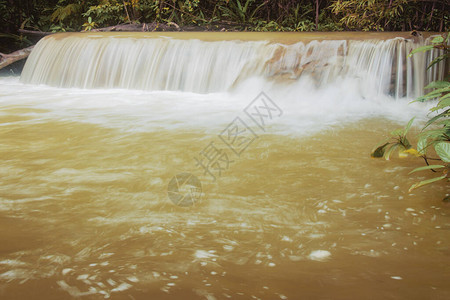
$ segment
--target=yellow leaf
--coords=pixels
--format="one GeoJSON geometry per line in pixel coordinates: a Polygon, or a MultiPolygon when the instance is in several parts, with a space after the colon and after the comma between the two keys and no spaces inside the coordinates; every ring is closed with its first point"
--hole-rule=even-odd
{"type": "Polygon", "coordinates": [[[409,154],[405,151],[400,151],[398,152],[399,158],[406,158],[408,155],[409,154]]]}
{"type": "Polygon", "coordinates": [[[413,155],[417,157],[420,157],[421,156],[419,152],[415,149],[414,148],[410,148],[410,149],[403,151],[409,154],[413,155]]]}

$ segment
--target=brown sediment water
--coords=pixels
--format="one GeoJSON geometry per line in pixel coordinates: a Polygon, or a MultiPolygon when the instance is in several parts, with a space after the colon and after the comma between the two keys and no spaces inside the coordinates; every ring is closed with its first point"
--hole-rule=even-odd
{"type": "MultiPolygon", "coordinates": [[[[207,85],[185,84],[190,70],[180,69],[176,88],[158,89],[130,89],[118,85],[111,73],[112,86],[76,88],[76,74],[69,74],[61,88],[49,81],[41,85],[20,82],[18,78],[0,78],[0,297],[6,299],[374,299],[446,299],[450,297],[448,278],[450,274],[449,206],[441,200],[449,191],[446,181],[407,192],[412,183],[433,177],[431,172],[408,173],[424,163],[412,157],[401,159],[395,156],[389,161],[370,158],[370,151],[393,130],[402,126],[413,116],[417,116],[416,126],[412,130],[417,132],[427,116],[429,105],[420,103],[411,104],[405,93],[390,94],[383,89],[363,88],[380,74],[365,65],[367,77],[352,76],[361,74],[316,69],[295,78],[275,80],[264,71],[248,78],[235,70],[222,69],[236,78],[230,88],[212,81],[207,85]],[[190,173],[201,181],[201,190],[195,190],[194,205],[186,207],[177,206],[169,198],[171,180],[181,173],[190,173]],[[211,168],[208,174],[197,161],[225,154],[220,162],[223,169],[211,168]],[[265,114],[272,112],[271,118],[249,113],[261,99],[260,91],[265,91],[265,114]],[[237,125],[246,132],[238,144],[231,143],[237,125]],[[218,88],[208,92],[194,90],[200,88],[218,88]]],[[[220,58],[220,47],[200,44],[210,50],[202,56],[220,58]]],[[[383,51],[370,66],[398,57],[383,51]]],[[[315,47],[319,60],[335,61],[315,47]]],[[[247,53],[241,46],[226,44],[237,53],[247,53]]],[[[168,44],[175,49],[189,49],[190,44],[168,44]]],[[[190,76],[206,76],[210,70],[196,70],[190,76]]],[[[40,57],[51,63],[48,47],[40,57]]],[[[247,45],[248,52],[261,50],[259,45],[247,45]]],[[[358,53],[372,59],[378,54],[364,54],[363,44],[358,53]]],[[[192,186],[181,192],[193,195],[192,186]]],[[[338,49],[341,44],[337,43],[326,49],[338,49]]],[[[381,42],[369,47],[386,47],[381,42]]],[[[123,77],[124,69],[114,68],[123,77]]],[[[96,70],[85,68],[86,75],[96,70]]],[[[282,62],[287,69],[290,59],[282,62]]]]}
{"type": "Polygon", "coordinates": [[[102,38],[106,37],[123,38],[154,38],[167,37],[184,40],[197,39],[204,41],[222,41],[226,40],[259,41],[265,40],[278,43],[287,44],[292,44],[300,41],[329,40],[368,40],[372,39],[379,40],[384,40],[396,38],[416,39],[420,36],[427,38],[441,33],[435,32],[421,32],[417,33],[407,32],[316,32],[123,32],[92,32],[70,33],[58,33],[45,38],[50,38],[61,39],[70,36],[77,36],[85,38],[102,38]]]}
{"type": "Polygon", "coordinates": [[[369,120],[302,139],[270,135],[263,137],[251,147],[214,183],[207,177],[202,179],[205,196],[192,208],[179,208],[167,199],[167,182],[179,171],[201,173],[192,160],[213,137],[191,132],[169,131],[128,134],[94,125],[71,122],[48,122],[30,125],[24,120],[13,119],[19,108],[1,119],[11,124],[2,127],[1,170],[2,175],[0,245],[0,276],[3,296],[7,299],[64,299],[89,294],[87,298],[100,299],[109,295],[114,299],[134,297],[202,299],[207,297],[224,298],[260,298],[361,299],[369,296],[374,299],[446,299],[450,292],[447,282],[449,269],[448,208],[440,200],[446,192],[446,184],[441,184],[408,193],[410,184],[423,178],[419,175],[407,175],[411,169],[422,164],[416,161],[394,159],[390,162],[371,159],[368,154],[373,145],[384,138],[383,131],[389,128],[382,119],[369,120]]]}

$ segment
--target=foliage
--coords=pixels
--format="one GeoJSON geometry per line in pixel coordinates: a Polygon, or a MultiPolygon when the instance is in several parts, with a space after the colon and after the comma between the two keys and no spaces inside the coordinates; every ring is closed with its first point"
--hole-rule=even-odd
{"type": "Polygon", "coordinates": [[[85,29],[86,18],[90,17],[97,26],[108,26],[126,23],[174,22],[181,26],[186,25],[228,25],[231,29],[263,31],[292,31],[335,30],[443,30],[448,27],[449,20],[446,11],[446,0],[411,1],[407,0],[334,0],[330,1],[318,0],[221,0],[215,1],[207,0],[19,0],[0,0],[0,32],[13,33],[19,28],[26,28],[47,31],[77,31],[85,29]]]}
{"type": "Polygon", "coordinates": [[[242,0],[242,5],[240,0],[236,0],[234,1],[221,1],[221,5],[217,6],[222,13],[221,16],[224,17],[229,18],[232,20],[243,23],[243,24],[248,23],[253,23],[256,13],[266,4],[265,2],[255,7],[251,5],[257,1],[253,0],[242,0]]]}
{"type": "Polygon", "coordinates": [[[66,5],[61,6],[60,4],[64,3],[66,1],[59,1],[58,5],[54,11],[51,16],[51,20],[52,22],[56,21],[61,22],[65,21],[68,18],[76,16],[81,12],[82,7],[80,3],[70,3],[66,5]]]}
{"type": "Polygon", "coordinates": [[[11,40],[16,44],[18,48],[22,48],[30,46],[33,44],[28,38],[22,35],[0,33],[0,38],[4,39],[11,40]]]}
{"type": "MultiPolygon", "coordinates": [[[[448,0],[391,0],[387,1],[375,0],[220,0],[209,0],[0,0],[0,32],[18,35],[18,29],[26,29],[42,31],[80,31],[126,23],[174,23],[178,26],[187,26],[193,31],[197,25],[201,31],[207,29],[218,30],[279,31],[315,31],[358,30],[426,30],[443,31],[449,27],[448,0]],[[90,16],[91,22],[87,21],[90,16]]],[[[22,41],[11,43],[13,39],[0,37],[0,49],[6,52],[5,47],[16,48],[22,41]]]]}
{"type": "Polygon", "coordinates": [[[445,0],[414,1],[404,0],[391,0],[387,1],[381,0],[334,0],[330,6],[333,13],[340,17],[340,24],[351,30],[361,30],[365,31],[374,30],[378,31],[391,30],[429,30],[442,31],[448,29],[448,16],[447,12],[448,4],[445,0]]]}
{"type": "Polygon", "coordinates": [[[90,31],[96,27],[98,25],[94,22],[93,22],[91,17],[88,17],[88,18],[87,22],[83,24],[84,30],[85,31],[90,31]]]}
{"type": "Polygon", "coordinates": [[[88,10],[82,15],[85,17],[94,17],[94,19],[98,25],[102,26],[115,25],[121,23],[125,23],[131,21],[125,16],[124,4],[117,1],[104,1],[103,3],[95,6],[90,6],[88,10]]]}
{"type": "MultiPolygon", "coordinates": [[[[391,138],[384,142],[371,153],[372,157],[383,157],[388,160],[394,151],[398,151],[400,157],[411,155],[422,158],[425,162],[426,166],[414,169],[411,173],[426,170],[430,170],[439,174],[439,176],[413,184],[409,191],[437,181],[444,180],[449,181],[450,160],[450,84],[449,77],[442,81],[434,81],[424,88],[432,91],[418,98],[414,102],[435,101],[435,105],[430,109],[430,113],[436,114],[428,120],[417,138],[418,142],[415,150],[407,137],[407,135],[415,118],[411,119],[405,128],[396,130],[391,133],[391,138]],[[433,149],[437,156],[436,158],[429,157],[430,149],[433,149]],[[437,161],[440,163],[429,164],[429,160],[437,161]]],[[[446,38],[439,36],[434,38],[431,45],[420,47],[411,52],[409,56],[415,53],[435,49],[443,50],[443,54],[432,61],[429,68],[443,60],[448,59],[450,54],[448,43],[450,34],[446,33],[446,38]]]]}
{"type": "Polygon", "coordinates": [[[45,11],[51,13],[50,15],[43,18],[47,20],[51,23],[49,30],[53,32],[66,31],[78,31],[82,27],[83,21],[83,13],[89,6],[95,2],[94,0],[89,1],[83,0],[77,0],[73,1],[67,0],[59,0],[54,8],[48,7],[45,11]]]}
{"type": "Polygon", "coordinates": [[[340,23],[350,29],[360,29],[364,31],[374,30],[379,31],[383,31],[389,24],[393,20],[401,15],[404,11],[404,5],[409,2],[406,0],[385,1],[381,0],[368,0],[348,1],[338,0],[333,2],[331,6],[332,12],[338,15],[341,15],[340,23]]]}

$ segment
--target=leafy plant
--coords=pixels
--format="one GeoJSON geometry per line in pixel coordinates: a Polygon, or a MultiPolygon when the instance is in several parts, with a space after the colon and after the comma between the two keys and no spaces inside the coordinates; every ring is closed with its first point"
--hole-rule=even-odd
{"type": "MultiPolygon", "coordinates": [[[[220,0],[216,1],[208,0],[22,0],[18,1],[8,0],[0,0],[0,32],[16,34],[19,28],[40,31],[79,31],[90,27],[83,26],[90,16],[99,28],[124,23],[174,23],[178,26],[195,25],[205,26],[201,29],[272,31],[314,31],[361,30],[424,30],[443,31],[448,30],[450,21],[447,11],[447,2],[443,0],[411,1],[405,0],[332,0],[328,1],[310,0],[220,0]]],[[[0,49],[6,52],[16,48],[16,43],[6,44],[8,39],[1,39],[0,49]]]]}
{"type": "Polygon", "coordinates": [[[1,39],[5,38],[6,39],[13,40],[16,45],[20,48],[21,48],[32,45],[33,44],[26,36],[13,34],[0,33],[0,37],[1,39]]]}
{"type": "Polygon", "coordinates": [[[412,146],[407,137],[409,131],[414,120],[414,118],[409,121],[409,122],[405,128],[395,130],[390,133],[391,137],[387,140],[383,142],[381,146],[379,146],[372,152],[371,157],[378,158],[383,157],[387,160],[389,160],[393,152],[397,150],[399,154],[399,157],[404,157],[408,155],[407,150],[411,152],[412,146]]]}
{"type": "Polygon", "coordinates": [[[129,21],[125,13],[124,5],[123,3],[119,3],[115,1],[106,1],[105,3],[96,6],[92,6],[82,15],[85,17],[90,17],[94,16],[95,20],[96,20],[98,25],[105,26],[115,24],[124,23],[129,21]]]}
{"type": "Polygon", "coordinates": [[[259,20],[257,21],[255,21],[253,26],[251,28],[252,30],[257,31],[263,32],[276,31],[293,31],[289,28],[287,28],[282,26],[276,22],[274,21],[266,22],[268,21],[259,20]]]}
{"type": "Polygon", "coordinates": [[[241,2],[240,0],[235,0],[233,1],[226,1],[226,5],[219,5],[218,9],[222,12],[221,16],[224,17],[229,18],[234,21],[244,24],[253,22],[256,14],[266,4],[264,1],[261,5],[254,6],[255,0],[246,0],[241,2]]]}
{"type": "Polygon", "coordinates": [[[295,23],[294,31],[311,31],[315,30],[315,23],[309,20],[304,20],[306,21],[301,21],[296,24],[295,23]]]}
{"type": "Polygon", "coordinates": [[[373,30],[380,31],[384,31],[391,21],[400,16],[404,10],[404,6],[408,4],[408,0],[381,1],[383,0],[338,0],[332,2],[331,7],[333,13],[341,16],[340,23],[350,29],[354,29],[366,31],[373,30]]]}
{"type": "Polygon", "coordinates": [[[49,17],[43,17],[51,22],[51,26],[50,30],[54,32],[59,31],[77,31],[81,29],[84,20],[83,17],[83,12],[87,10],[89,6],[97,2],[93,0],[78,0],[74,1],[66,0],[59,0],[55,8],[47,8],[46,11],[50,11],[51,13],[49,17]]]}
{"type": "Polygon", "coordinates": [[[87,22],[82,25],[84,27],[84,31],[90,31],[96,27],[98,25],[94,22],[93,22],[91,17],[88,17],[88,18],[87,22]]]}
{"type": "MultiPolygon", "coordinates": [[[[72,16],[77,15],[82,12],[81,11],[82,7],[81,4],[77,3],[71,3],[69,4],[61,6],[59,4],[53,13],[52,13],[51,17],[51,21],[54,22],[55,21],[62,22],[68,18],[72,16]]],[[[59,2],[62,3],[62,1],[59,2]]]]}
{"type": "MultiPolygon", "coordinates": [[[[418,140],[416,149],[413,148],[407,137],[409,131],[414,120],[414,118],[410,120],[405,128],[396,130],[391,133],[391,138],[384,142],[373,151],[371,157],[382,157],[389,159],[393,152],[397,150],[400,157],[411,155],[424,159],[426,166],[414,169],[411,173],[426,170],[430,170],[439,174],[439,176],[416,183],[411,186],[409,191],[437,181],[444,180],[449,181],[450,160],[450,86],[449,77],[442,81],[434,81],[424,88],[433,90],[413,101],[415,102],[435,101],[436,104],[430,109],[430,113],[438,113],[428,120],[418,136],[418,140]],[[437,156],[436,158],[428,157],[428,151],[433,148],[437,156]],[[438,161],[438,164],[430,164],[429,160],[438,161]]],[[[443,50],[443,54],[434,59],[428,67],[429,68],[450,57],[448,42],[450,34],[447,33],[445,38],[441,36],[436,37],[432,40],[432,44],[417,48],[408,55],[410,56],[418,52],[429,51],[433,49],[443,50]]],[[[448,197],[444,200],[449,200],[448,197]]]]}

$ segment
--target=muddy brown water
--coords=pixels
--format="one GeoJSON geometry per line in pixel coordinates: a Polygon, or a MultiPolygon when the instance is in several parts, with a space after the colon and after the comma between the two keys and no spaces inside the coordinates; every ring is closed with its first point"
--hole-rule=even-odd
{"type": "Polygon", "coordinates": [[[392,126],[382,119],[364,120],[302,139],[268,134],[256,142],[215,182],[197,170],[191,158],[211,136],[186,132],[163,130],[159,132],[128,134],[96,125],[73,122],[46,122],[39,124],[27,124],[26,120],[14,116],[24,108],[10,108],[2,111],[0,160],[1,164],[0,261],[0,290],[3,299],[67,299],[80,296],[87,299],[252,299],[445,299],[449,297],[449,207],[440,200],[446,192],[446,184],[439,184],[407,193],[409,186],[423,177],[408,172],[421,163],[411,159],[385,161],[370,158],[369,152],[377,142],[385,137],[382,131],[392,126]],[[204,196],[193,207],[179,208],[167,198],[167,182],[180,171],[179,166],[191,167],[202,179],[204,196]]]}

